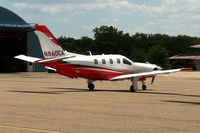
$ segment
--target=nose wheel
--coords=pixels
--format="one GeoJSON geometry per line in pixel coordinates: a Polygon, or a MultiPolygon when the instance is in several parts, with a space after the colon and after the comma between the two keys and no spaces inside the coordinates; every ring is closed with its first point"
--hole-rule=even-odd
{"type": "Polygon", "coordinates": [[[142,81],[142,90],[147,90],[147,87],[144,81],[142,81]]]}
{"type": "Polygon", "coordinates": [[[144,83],[142,86],[142,90],[147,90],[147,87],[144,83]]]}

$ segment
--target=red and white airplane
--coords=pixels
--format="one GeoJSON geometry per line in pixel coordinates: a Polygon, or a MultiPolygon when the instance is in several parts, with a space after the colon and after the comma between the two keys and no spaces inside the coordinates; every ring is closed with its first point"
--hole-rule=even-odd
{"type": "Polygon", "coordinates": [[[145,90],[147,89],[145,82],[147,78],[152,78],[152,83],[153,83],[156,75],[161,74],[166,74],[181,71],[190,70],[186,68],[180,69],[162,70],[162,68],[154,64],[134,62],[127,58],[121,55],[113,54],[107,55],[101,54],[103,55],[92,55],[90,51],[90,55],[84,55],[68,52],[63,50],[60,45],[52,34],[45,25],[35,25],[36,33],[40,42],[44,57],[43,59],[21,55],[15,56],[15,58],[23,60],[29,62],[36,63],[44,65],[48,69],[54,70],[58,73],[65,76],[72,78],[78,78],[78,77],[86,79],[88,83],[88,87],[90,91],[94,90],[94,86],[93,82],[99,80],[106,80],[113,81],[129,79],[132,83],[130,87],[130,92],[135,92],[138,88],[137,82],[140,81],[142,82],[142,89],[145,90]]]}

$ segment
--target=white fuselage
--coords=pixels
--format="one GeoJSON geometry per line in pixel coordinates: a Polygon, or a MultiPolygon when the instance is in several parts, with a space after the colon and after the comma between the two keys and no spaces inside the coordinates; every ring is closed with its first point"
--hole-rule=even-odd
{"type": "Polygon", "coordinates": [[[110,69],[122,71],[125,71],[131,73],[150,72],[148,71],[160,70],[161,68],[155,64],[143,63],[134,62],[124,56],[120,55],[106,55],[102,54],[104,55],[90,55],[88,56],[84,55],[80,55],[76,57],[69,59],[63,60],[63,62],[67,62],[70,65],[78,65],[83,66],[98,67],[110,69]]]}

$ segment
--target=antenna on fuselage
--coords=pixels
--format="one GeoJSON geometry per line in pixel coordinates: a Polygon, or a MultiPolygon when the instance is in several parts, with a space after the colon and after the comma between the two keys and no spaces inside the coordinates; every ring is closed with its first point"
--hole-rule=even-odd
{"type": "Polygon", "coordinates": [[[90,56],[92,56],[92,55],[91,51],[86,51],[89,52],[90,56]]]}

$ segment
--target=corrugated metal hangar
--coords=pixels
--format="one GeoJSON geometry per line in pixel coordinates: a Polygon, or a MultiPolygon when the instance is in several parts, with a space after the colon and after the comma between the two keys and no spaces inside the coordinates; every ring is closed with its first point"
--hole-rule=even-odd
{"type": "Polygon", "coordinates": [[[42,52],[41,50],[39,41],[35,33],[35,28],[34,24],[31,24],[27,23],[20,17],[13,12],[5,8],[0,6],[0,46],[1,44],[0,53],[0,61],[1,59],[0,68],[0,72],[16,72],[37,71],[45,71],[44,67],[38,64],[27,63],[16,59],[14,59],[14,56],[22,54],[35,57],[43,58],[42,52]]]}

